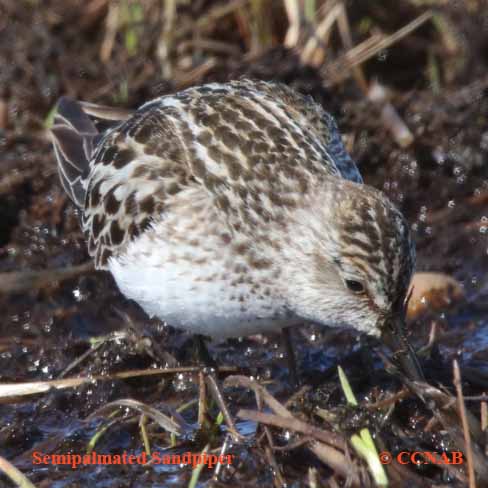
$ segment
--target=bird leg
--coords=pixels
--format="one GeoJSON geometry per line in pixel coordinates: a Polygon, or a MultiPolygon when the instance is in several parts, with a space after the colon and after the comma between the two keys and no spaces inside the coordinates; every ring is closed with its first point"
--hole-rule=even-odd
{"type": "Polygon", "coordinates": [[[217,376],[218,368],[217,364],[210,354],[205,343],[205,337],[201,335],[194,335],[194,342],[199,364],[203,366],[199,374],[199,424],[202,428],[201,421],[203,424],[206,411],[206,406],[203,401],[206,395],[206,390],[208,390],[222,413],[229,432],[233,437],[236,442],[243,438],[238,432],[235,426],[235,423],[226,404],[217,376]]]}
{"type": "Polygon", "coordinates": [[[210,354],[207,347],[205,342],[206,338],[205,336],[196,333],[193,337],[195,349],[195,353],[198,364],[206,368],[217,368],[217,364],[213,357],[210,354]]]}
{"type": "Polygon", "coordinates": [[[294,350],[292,345],[290,331],[290,327],[286,327],[281,330],[282,343],[284,347],[287,360],[287,364],[289,372],[289,376],[291,384],[295,387],[299,386],[299,381],[297,372],[296,361],[294,350]]]}

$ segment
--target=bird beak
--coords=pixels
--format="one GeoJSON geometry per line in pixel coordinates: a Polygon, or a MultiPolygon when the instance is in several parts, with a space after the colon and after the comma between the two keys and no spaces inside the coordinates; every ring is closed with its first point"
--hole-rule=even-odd
{"type": "Polygon", "coordinates": [[[407,339],[405,331],[405,320],[401,315],[394,318],[387,324],[383,330],[381,340],[389,347],[393,353],[393,360],[398,363],[400,367],[406,375],[412,381],[425,381],[425,378],[414,350],[407,339]]]}

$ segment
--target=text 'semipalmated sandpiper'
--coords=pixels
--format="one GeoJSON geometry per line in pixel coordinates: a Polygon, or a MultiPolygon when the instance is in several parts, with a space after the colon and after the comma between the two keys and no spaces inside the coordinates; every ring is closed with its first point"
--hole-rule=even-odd
{"type": "Polygon", "coordinates": [[[388,335],[401,346],[404,303],[414,264],[414,250],[406,221],[384,194],[362,183],[360,173],[344,148],[334,119],[312,100],[280,84],[246,80],[220,84],[208,84],[152,100],[125,117],[96,106],[61,98],[52,132],[61,180],[66,192],[82,212],[82,225],[88,239],[88,249],[98,269],[109,269],[123,294],[137,302],[148,314],[193,333],[221,338],[278,330],[308,321],[330,326],[352,327],[375,337],[388,335]],[[109,130],[99,132],[89,116],[117,120],[109,130]]]}

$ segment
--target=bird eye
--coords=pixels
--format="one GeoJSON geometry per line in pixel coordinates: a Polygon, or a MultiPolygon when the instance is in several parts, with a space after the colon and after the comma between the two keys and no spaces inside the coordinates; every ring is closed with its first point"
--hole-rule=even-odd
{"type": "Polygon", "coordinates": [[[361,282],[353,280],[345,280],[345,283],[348,289],[355,293],[359,294],[364,292],[365,291],[364,286],[361,282]]]}

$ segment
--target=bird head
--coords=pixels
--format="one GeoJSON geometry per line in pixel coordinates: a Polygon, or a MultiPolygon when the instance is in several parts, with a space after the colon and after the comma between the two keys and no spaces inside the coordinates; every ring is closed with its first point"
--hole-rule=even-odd
{"type": "Polygon", "coordinates": [[[368,186],[334,178],[330,178],[319,186],[294,214],[291,220],[293,228],[290,244],[284,263],[287,306],[299,317],[324,325],[351,327],[375,337],[381,337],[404,319],[404,304],[415,261],[415,252],[407,223],[399,211],[383,193],[368,186]]]}

